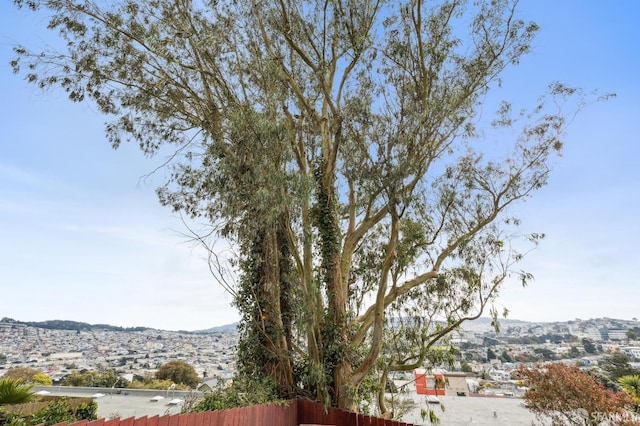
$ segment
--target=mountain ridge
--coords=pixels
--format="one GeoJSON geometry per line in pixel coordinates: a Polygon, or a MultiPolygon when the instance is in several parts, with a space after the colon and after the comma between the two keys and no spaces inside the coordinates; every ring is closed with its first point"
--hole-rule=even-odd
{"type": "MultiPolygon", "coordinates": [[[[94,331],[99,330],[133,332],[150,330],[161,330],[154,327],[137,326],[135,327],[129,327],[115,326],[107,324],[92,324],[84,322],[69,320],[58,320],[60,319],[41,321],[21,321],[6,317],[4,317],[0,320],[0,324],[11,324],[24,325],[37,328],[78,331],[94,331]]],[[[192,331],[184,330],[174,330],[179,333],[204,334],[227,332],[233,331],[237,328],[238,322],[205,329],[192,331]]],[[[162,330],[160,331],[170,331],[168,330],[162,330]]]]}
{"type": "MultiPolygon", "coordinates": [[[[237,330],[239,322],[231,323],[198,330],[164,330],[152,327],[139,326],[133,327],[129,327],[115,326],[107,324],[92,324],[84,322],[69,320],[21,321],[5,317],[0,320],[0,324],[19,324],[39,328],[65,330],[87,331],[100,330],[133,332],[150,330],[173,331],[180,333],[195,334],[207,334],[233,332],[237,330]]],[[[548,324],[571,324],[577,322],[583,322],[585,323],[606,321],[616,323],[638,323],[637,319],[628,320],[604,317],[583,320],[578,318],[572,320],[560,321],[529,321],[507,318],[503,318],[499,319],[500,326],[533,325],[537,324],[541,325],[548,324]]],[[[475,320],[466,322],[462,326],[463,329],[491,326],[493,319],[489,317],[481,317],[475,320]]]]}

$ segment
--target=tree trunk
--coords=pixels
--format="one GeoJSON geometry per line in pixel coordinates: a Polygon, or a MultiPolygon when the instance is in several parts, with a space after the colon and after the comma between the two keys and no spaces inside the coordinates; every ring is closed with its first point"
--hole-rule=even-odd
{"type": "Polygon", "coordinates": [[[279,391],[279,397],[291,398],[296,396],[296,381],[294,377],[291,356],[292,334],[292,287],[290,283],[290,247],[285,233],[282,228],[287,222],[282,219],[276,224],[264,224],[258,232],[251,244],[252,248],[245,261],[245,270],[251,269],[251,273],[245,274],[237,305],[246,318],[244,327],[241,332],[240,345],[246,349],[239,351],[240,369],[253,376],[258,372],[258,376],[267,377],[273,380],[279,391]]]}
{"type": "Polygon", "coordinates": [[[264,301],[262,319],[265,332],[265,344],[267,350],[270,354],[267,371],[277,384],[282,397],[293,397],[295,393],[295,383],[292,369],[291,356],[291,309],[290,305],[291,291],[288,274],[289,270],[288,246],[284,240],[281,228],[283,222],[281,221],[268,229],[263,242],[263,277],[264,301]]]}
{"type": "Polygon", "coordinates": [[[346,309],[347,301],[343,286],[343,280],[341,268],[341,236],[337,211],[337,202],[335,193],[333,173],[328,171],[332,167],[325,162],[316,171],[316,180],[318,185],[316,225],[318,229],[322,256],[322,280],[324,284],[327,298],[327,309],[325,317],[322,336],[323,342],[323,364],[326,376],[332,381],[328,385],[329,397],[333,406],[348,409],[352,408],[354,395],[348,383],[348,379],[352,372],[352,366],[348,354],[350,349],[349,344],[346,309]]]}

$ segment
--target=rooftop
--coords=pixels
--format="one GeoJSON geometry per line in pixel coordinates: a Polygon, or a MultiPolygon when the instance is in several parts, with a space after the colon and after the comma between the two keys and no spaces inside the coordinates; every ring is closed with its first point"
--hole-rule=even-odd
{"type": "Polygon", "coordinates": [[[33,388],[36,391],[46,391],[49,395],[60,396],[85,397],[93,397],[98,405],[98,418],[112,418],[119,417],[123,419],[127,418],[171,414],[178,414],[182,407],[182,403],[175,400],[183,401],[189,398],[190,392],[167,390],[163,391],[153,390],[114,389],[79,387],[64,387],[56,386],[50,387],[38,386],[33,388]]]}

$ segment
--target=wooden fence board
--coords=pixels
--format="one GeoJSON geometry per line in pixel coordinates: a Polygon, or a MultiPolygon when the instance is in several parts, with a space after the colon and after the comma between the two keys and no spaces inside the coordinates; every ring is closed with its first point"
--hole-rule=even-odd
{"type": "Polygon", "coordinates": [[[203,420],[203,425],[206,426],[213,426],[215,425],[216,417],[215,412],[209,411],[204,413],[203,420]]]}
{"type": "Polygon", "coordinates": [[[134,426],[135,424],[135,417],[130,417],[120,421],[120,426],[134,426]]]}
{"type": "Polygon", "coordinates": [[[164,415],[159,417],[158,426],[169,426],[169,420],[170,420],[168,415],[164,415]]]}
{"type": "Polygon", "coordinates": [[[190,426],[204,426],[204,414],[206,413],[200,412],[196,413],[192,413],[195,415],[191,418],[193,418],[193,420],[190,426]]]}
{"type": "Polygon", "coordinates": [[[192,421],[193,423],[193,418],[192,413],[186,413],[179,416],[178,417],[178,426],[187,426],[191,424],[192,421]]]}
{"type": "Polygon", "coordinates": [[[155,416],[148,417],[147,420],[147,426],[158,426],[159,420],[159,415],[153,415],[155,416]]]}
{"type": "Polygon", "coordinates": [[[223,411],[219,411],[215,412],[216,416],[213,425],[218,426],[224,426],[225,424],[225,418],[227,409],[223,411]]]}
{"type": "Polygon", "coordinates": [[[169,426],[180,426],[180,419],[181,415],[179,414],[172,414],[171,416],[170,414],[169,426]]]}
{"type": "Polygon", "coordinates": [[[114,418],[112,419],[106,420],[104,426],[118,426],[120,423],[120,419],[118,418],[114,418]]]}
{"type": "Polygon", "coordinates": [[[231,410],[227,410],[224,414],[225,421],[222,424],[222,426],[235,426],[238,414],[237,409],[233,409],[231,410]]]}

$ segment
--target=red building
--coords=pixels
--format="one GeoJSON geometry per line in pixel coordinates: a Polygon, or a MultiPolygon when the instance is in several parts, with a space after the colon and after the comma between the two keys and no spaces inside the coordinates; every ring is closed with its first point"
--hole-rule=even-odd
{"type": "Polygon", "coordinates": [[[470,395],[470,390],[467,381],[467,375],[462,372],[450,372],[432,373],[422,369],[414,370],[416,389],[417,395],[423,395],[444,396],[448,395],[459,396],[466,396],[470,395]]]}
{"type": "Polygon", "coordinates": [[[431,374],[422,369],[414,370],[416,389],[417,395],[427,395],[442,396],[446,395],[445,384],[446,384],[444,375],[439,373],[431,374]]]}

